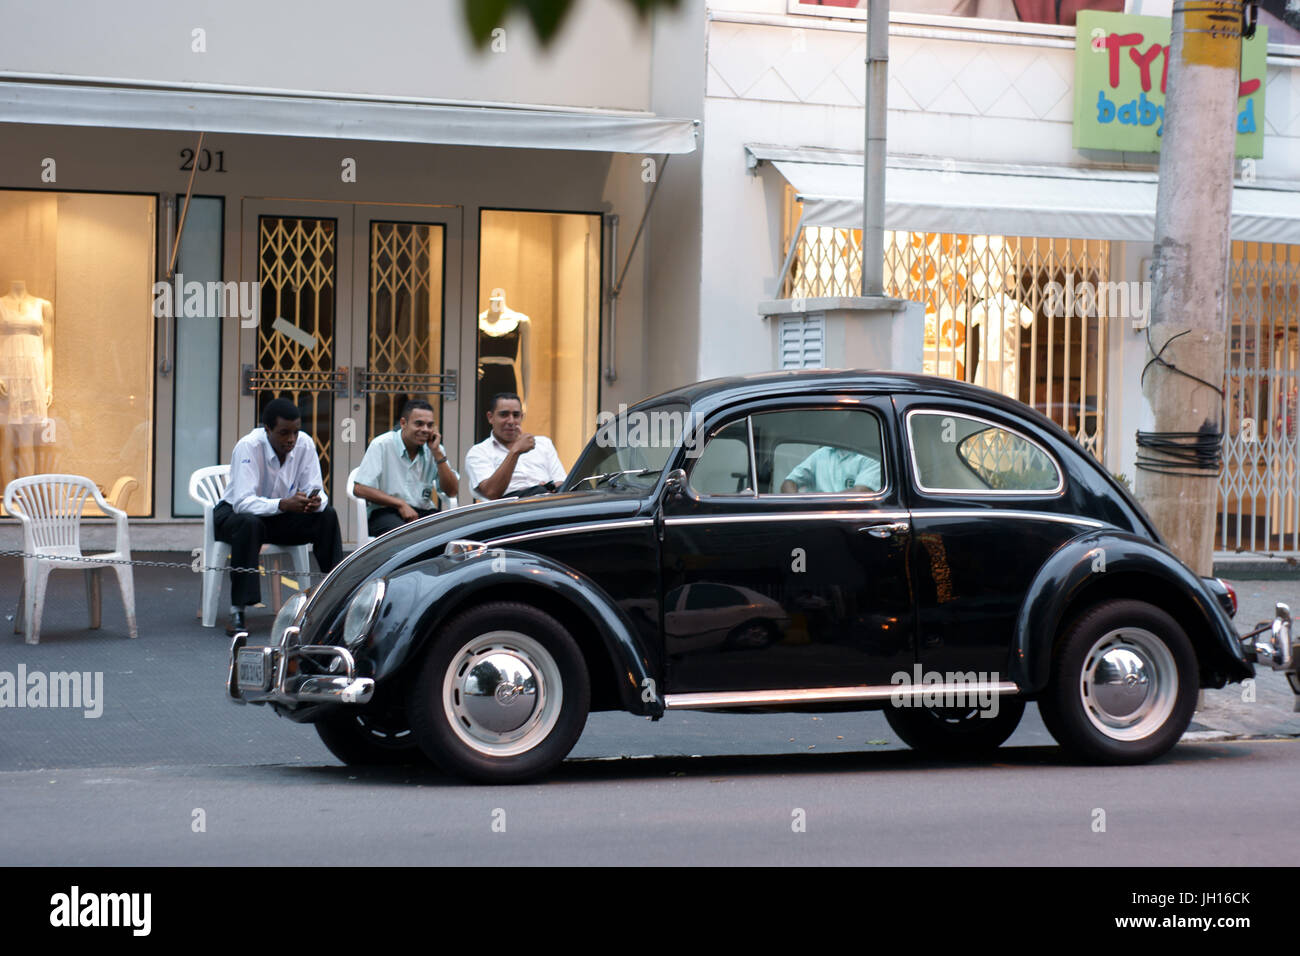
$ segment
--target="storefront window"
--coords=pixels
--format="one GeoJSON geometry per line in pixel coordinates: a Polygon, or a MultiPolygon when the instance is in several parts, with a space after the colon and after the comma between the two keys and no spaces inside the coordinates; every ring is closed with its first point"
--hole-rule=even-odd
{"type": "Polygon", "coordinates": [[[490,430],[485,416],[492,396],[504,392],[518,393],[524,402],[526,432],[551,437],[565,467],[572,467],[596,421],[598,393],[600,238],[600,215],[484,210],[481,215],[480,268],[475,442],[486,438],[490,430]]]}
{"type": "Polygon", "coordinates": [[[91,477],[111,503],[137,517],[151,514],[153,499],[153,310],[155,199],[151,196],[0,190],[0,483],[36,473],[71,473],[91,477]]]}

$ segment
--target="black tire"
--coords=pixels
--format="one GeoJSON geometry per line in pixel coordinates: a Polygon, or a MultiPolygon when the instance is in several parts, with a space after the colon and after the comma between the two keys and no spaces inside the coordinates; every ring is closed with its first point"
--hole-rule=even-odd
{"type": "Polygon", "coordinates": [[[984,717],[979,707],[887,707],[884,712],[889,725],[907,745],[918,752],[948,757],[977,756],[995,750],[1010,737],[1021,721],[1025,707],[1024,700],[1013,697],[999,697],[997,715],[984,717]]]}
{"type": "Polygon", "coordinates": [[[1199,683],[1195,650],[1183,630],[1171,616],[1155,606],[1134,600],[1116,600],[1095,606],[1075,618],[1067,627],[1056,647],[1049,683],[1038,703],[1046,727],[1066,751],[1091,762],[1110,764],[1134,764],[1150,761],[1169,751],[1185,732],[1195,710],[1199,683]]]}
{"type": "Polygon", "coordinates": [[[314,725],[322,741],[332,754],[348,766],[423,764],[427,762],[406,722],[399,713],[379,715],[351,710],[343,710],[317,721],[314,725]]]}
{"type": "Polygon", "coordinates": [[[408,710],[415,739],[422,750],[446,772],[484,783],[516,783],[546,774],[562,762],[577,741],[585,725],[590,703],[589,675],[580,648],[561,624],[548,614],[522,603],[496,602],[475,607],[454,618],[430,646],[411,694],[408,710]],[[525,675],[533,674],[531,686],[525,675]]]}

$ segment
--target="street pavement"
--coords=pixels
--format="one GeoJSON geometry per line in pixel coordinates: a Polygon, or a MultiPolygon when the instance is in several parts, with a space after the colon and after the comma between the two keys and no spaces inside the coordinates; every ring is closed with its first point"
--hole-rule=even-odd
{"type": "MultiPolygon", "coordinates": [[[[518,808],[546,861],[622,862],[620,830],[632,826],[639,862],[1071,862],[1258,862],[1275,850],[1266,827],[1233,823],[1219,858],[1204,857],[1204,847],[1178,847],[1177,829],[1194,821],[1211,828],[1243,792],[1261,806],[1294,806],[1294,793],[1274,795],[1281,779],[1300,780],[1300,722],[1284,680],[1262,672],[1250,702],[1239,685],[1206,692],[1185,744],[1148,769],[1075,766],[1058,751],[1033,706],[995,763],[943,764],[907,752],[879,713],[738,715],[673,712],[657,723],[622,713],[593,714],[569,762],[546,782],[508,790],[467,786],[420,766],[394,770],[345,769],[321,744],[313,729],[223,699],[228,640],[222,628],[204,629],[196,618],[199,581],[187,568],[135,570],[140,638],[128,639],[119,595],[106,576],[102,628],[89,631],[82,574],[53,574],[39,646],[10,634],[18,593],[17,561],[0,558],[0,670],[104,672],[102,715],[93,718],[71,709],[4,709],[0,754],[0,863],[284,862],[277,849],[295,845],[295,862],[337,862],[328,843],[303,850],[312,826],[364,803],[369,813],[345,823],[371,863],[508,862],[482,845],[478,824],[490,810],[518,808]],[[702,819],[727,818],[710,839],[789,829],[793,807],[832,827],[867,826],[859,844],[841,846],[828,836],[796,844],[762,844],[752,852],[730,844],[720,856],[691,849],[702,819]],[[976,805],[994,827],[1015,818],[1030,825],[1013,848],[962,836],[961,807],[976,805]],[[1075,817],[1096,806],[1120,808],[1130,822],[1127,841],[1090,841],[1075,817]],[[190,813],[199,807],[211,816],[208,843],[189,842],[190,813]],[[1054,839],[1068,831],[1064,858],[1031,841],[1054,839]],[[430,789],[438,793],[439,816],[420,814],[430,789]],[[590,834],[576,837],[574,815],[596,819],[590,834]],[[304,808],[307,816],[274,817],[265,816],[270,808],[304,808]],[[1183,808],[1177,822],[1163,822],[1156,805],[1183,808]],[[408,845],[402,834],[412,827],[419,838],[408,845]]],[[[1276,599],[1300,608],[1299,581],[1245,581],[1236,585],[1241,600],[1240,629],[1271,616],[1276,599]]],[[[254,610],[249,623],[264,634],[272,623],[270,610],[254,610]]]]}

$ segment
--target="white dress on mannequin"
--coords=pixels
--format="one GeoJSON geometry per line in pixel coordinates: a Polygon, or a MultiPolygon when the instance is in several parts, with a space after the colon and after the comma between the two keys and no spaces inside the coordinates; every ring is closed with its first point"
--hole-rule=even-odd
{"type": "Polygon", "coordinates": [[[47,416],[47,400],[46,365],[44,338],[44,313],[50,303],[33,296],[27,295],[17,298],[10,296],[0,297],[0,382],[4,382],[6,395],[0,396],[0,425],[39,425],[47,416]]]}
{"type": "Polygon", "coordinates": [[[1035,313],[1012,295],[1001,292],[975,302],[968,312],[967,327],[980,326],[979,362],[976,371],[974,383],[999,392],[1011,398],[1019,399],[1019,362],[1021,330],[1029,328],[1033,324],[1035,313]]]}

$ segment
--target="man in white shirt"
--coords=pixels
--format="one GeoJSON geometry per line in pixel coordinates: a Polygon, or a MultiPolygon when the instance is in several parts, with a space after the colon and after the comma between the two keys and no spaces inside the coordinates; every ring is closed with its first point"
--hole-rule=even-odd
{"type": "Polygon", "coordinates": [[[519,491],[548,484],[556,486],[564,480],[567,474],[550,439],[543,436],[534,436],[522,431],[523,410],[521,398],[515,393],[499,393],[493,397],[487,417],[493,431],[488,438],[472,447],[466,455],[465,476],[470,489],[478,498],[497,499],[519,491]]]}
{"type": "MultiPolygon", "coordinates": [[[[262,424],[238,441],[233,449],[229,484],[214,511],[214,538],[231,545],[231,567],[256,567],[263,542],[279,545],[311,544],[321,571],[327,574],[342,558],[341,535],[337,517],[324,490],[319,460],[311,437],[300,433],[301,413],[288,399],[273,399],[262,413],[262,424]]],[[[261,602],[260,575],[250,572],[231,572],[231,614],[227,634],[245,630],[244,607],[261,602]]]]}
{"type": "Polygon", "coordinates": [[[458,475],[450,466],[436,426],[433,408],[428,401],[416,399],[406,402],[399,419],[399,428],[379,435],[371,442],[355,475],[354,495],[367,501],[369,535],[377,537],[406,523],[436,513],[439,508],[438,491],[451,497],[458,494],[458,475]]]}

